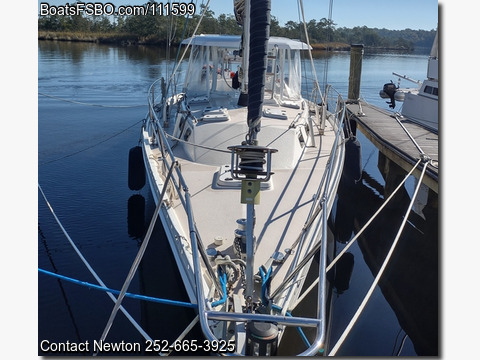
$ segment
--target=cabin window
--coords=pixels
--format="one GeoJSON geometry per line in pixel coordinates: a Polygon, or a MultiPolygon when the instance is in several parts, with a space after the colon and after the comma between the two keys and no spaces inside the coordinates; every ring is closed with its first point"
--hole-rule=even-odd
{"type": "Polygon", "coordinates": [[[438,88],[432,86],[426,85],[424,89],[424,93],[431,94],[437,96],[438,96],[438,88]]]}

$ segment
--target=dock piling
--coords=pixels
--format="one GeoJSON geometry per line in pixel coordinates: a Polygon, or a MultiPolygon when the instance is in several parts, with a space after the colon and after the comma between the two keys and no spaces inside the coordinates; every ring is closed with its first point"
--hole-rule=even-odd
{"type": "Polygon", "coordinates": [[[363,56],[363,51],[364,47],[363,44],[352,44],[351,47],[350,70],[349,79],[348,98],[347,103],[358,103],[360,96],[360,90],[361,76],[363,56]]]}

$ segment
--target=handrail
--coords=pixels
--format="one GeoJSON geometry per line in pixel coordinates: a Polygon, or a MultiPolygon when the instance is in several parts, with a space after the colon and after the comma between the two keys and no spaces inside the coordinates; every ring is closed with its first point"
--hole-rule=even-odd
{"type": "MultiPolygon", "coordinates": [[[[219,341],[212,332],[208,324],[208,320],[206,315],[205,300],[202,283],[202,275],[200,257],[201,257],[208,271],[217,290],[222,294],[222,287],[209,264],[204,250],[201,243],[199,244],[199,236],[194,219],[193,210],[191,204],[190,195],[187,184],[179,167],[175,167],[177,179],[172,175],[172,180],[177,191],[188,220],[191,246],[192,250],[194,276],[195,280],[199,318],[204,334],[209,341],[219,341]],[[184,195],[181,194],[180,187],[183,191],[184,195]]],[[[164,132],[160,127],[160,122],[154,109],[154,100],[149,95],[148,99],[150,119],[155,126],[155,133],[161,143],[159,145],[162,149],[162,161],[169,170],[176,162],[175,157],[164,132]],[[173,164],[169,164],[168,157],[173,164]]],[[[159,203],[163,200],[160,197],[159,203]]]]}
{"type": "MultiPolygon", "coordinates": [[[[150,120],[155,124],[155,133],[159,139],[162,155],[162,161],[166,168],[169,169],[175,164],[176,160],[172,150],[168,143],[166,135],[163,130],[158,129],[161,125],[154,109],[154,99],[149,96],[148,100],[150,120]],[[171,160],[171,164],[167,161],[169,156],[171,160]],[[168,155],[166,157],[165,151],[168,155]]],[[[193,219],[193,213],[187,201],[188,187],[181,171],[180,167],[175,167],[175,171],[178,178],[178,183],[176,178],[172,175],[171,179],[174,185],[186,214],[191,214],[193,223],[196,223],[193,219]],[[180,190],[183,190],[184,194],[183,197],[180,190]]],[[[200,254],[208,271],[212,278],[217,290],[221,293],[222,291],[222,287],[215,275],[213,270],[207,260],[207,257],[203,248],[204,247],[199,247],[200,254]]],[[[199,237],[198,232],[195,226],[196,236],[199,237]]],[[[150,91],[154,85],[158,80],[151,85],[150,91]]],[[[193,252],[195,257],[198,253],[193,252]]],[[[162,201],[161,197],[158,201],[162,201]]],[[[201,269],[195,269],[196,271],[201,269]]]]}
{"type": "MultiPolygon", "coordinates": [[[[322,246],[325,242],[327,238],[327,216],[326,205],[330,199],[328,194],[331,184],[334,162],[343,130],[343,124],[346,112],[346,107],[341,95],[337,92],[336,102],[333,125],[337,127],[334,144],[330,153],[325,172],[315,196],[316,202],[312,205],[312,209],[305,225],[310,224],[319,213],[318,209],[323,209],[322,216],[322,222],[324,225],[315,246],[297,263],[298,257],[294,260],[293,265],[294,269],[273,293],[272,297],[274,297],[284,290],[286,286],[292,282],[298,274],[311,259],[318,250],[321,249],[319,268],[319,281],[317,303],[317,320],[317,332],[315,340],[308,349],[298,355],[307,356],[311,356],[316,354],[324,344],[326,335],[325,334],[326,301],[325,296],[327,264],[327,246],[322,246]],[[317,209],[313,210],[314,206],[317,209]]],[[[326,100],[329,96],[328,90],[332,89],[336,92],[330,85],[325,94],[326,100]]]]}
{"type": "MultiPolygon", "coordinates": [[[[333,163],[330,163],[327,167],[328,173],[324,191],[322,197],[322,202],[324,211],[322,213],[322,222],[323,220],[322,234],[323,246],[321,246],[319,269],[319,281],[317,303],[317,318],[324,320],[326,317],[326,302],[324,290],[326,286],[327,247],[326,245],[327,237],[327,213],[325,205],[328,200],[328,195],[327,191],[329,187],[332,175],[333,163]]],[[[329,162],[334,159],[336,154],[339,140],[343,131],[342,127],[344,120],[346,107],[339,93],[337,100],[337,110],[339,110],[335,115],[335,119],[338,119],[336,115],[340,115],[337,131],[333,147],[329,158],[329,162]]],[[[325,340],[326,322],[322,321],[317,327],[317,332],[315,340],[309,348],[299,355],[302,356],[312,356],[317,354],[320,348],[324,346],[325,340]]]]}
{"type": "Polygon", "coordinates": [[[202,280],[202,274],[200,270],[200,266],[198,254],[198,250],[197,233],[195,228],[195,224],[193,220],[193,216],[192,211],[190,204],[190,195],[187,191],[186,197],[188,216],[189,228],[193,255],[194,265],[194,271],[196,283],[197,302],[198,308],[198,312],[199,318],[203,333],[209,341],[216,341],[218,340],[213,333],[210,328],[208,324],[208,319],[205,307],[204,299],[205,299],[203,291],[202,280]]]}
{"type": "Polygon", "coordinates": [[[311,318],[288,316],[272,315],[268,314],[254,313],[239,313],[229,312],[211,311],[207,311],[205,316],[209,319],[214,320],[226,321],[239,322],[244,322],[248,321],[253,320],[261,322],[274,322],[278,324],[288,325],[293,326],[300,326],[313,327],[318,326],[318,324],[322,322],[322,320],[311,318]]]}
{"type": "MultiPolygon", "coordinates": [[[[294,244],[295,247],[300,240],[301,242],[305,232],[319,214],[322,207],[321,203],[322,195],[325,196],[328,189],[329,181],[326,181],[327,177],[334,165],[331,160],[335,157],[335,153],[338,146],[338,140],[342,131],[342,127],[345,115],[345,105],[343,108],[335,117],[337,128],[336,139],[328,160],[325,172],[319,185],[308,217],[299,237],[294,244]],[[321,194],[322,188],[323,190],[323,194],[321,194]]],[[[293,277],[306,263],[306,259],[307,255],[296,265],[299,260],[297,257],[293,262],[293,268],[297,267],[298,269],[292,271],[294,274],[290,273],[288,278],[286,278],[282,284],[273,292],[271,297],[275,297],[281,290],[282,286],[289,282],[293,277]]],[[[338,101],[340,104],[344,104],[343,100],[340,94],[338,94],[338,101]]],[[[315,246],[312,250],[318,251],[319,247],[315,246]]],[[[327,92],[324,96],[327,97],[327,92]]]]}

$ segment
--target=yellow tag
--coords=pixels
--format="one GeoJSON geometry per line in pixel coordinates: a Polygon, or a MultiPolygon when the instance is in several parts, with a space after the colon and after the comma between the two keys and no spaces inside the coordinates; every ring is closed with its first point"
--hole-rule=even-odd
{"type": "Polygon", "coordinates": [[[241,195],[241,203],[244,204],[254,204],[256,205],[260,203],[260,186],[261,182],[257,180],[246,179],[242,180],[241,195]]]}

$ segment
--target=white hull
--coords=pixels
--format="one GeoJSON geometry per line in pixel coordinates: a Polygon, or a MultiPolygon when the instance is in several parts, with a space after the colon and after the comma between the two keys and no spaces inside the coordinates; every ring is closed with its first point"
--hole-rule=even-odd
{"type": "MultiPolygon", "coordinates": [[[[411,121],[419,124],[438,133],[438,120],[439,116],[438,111],[438,95],[434,96],[429,94],[424,94],[422,91],[417,93],[406,93],[401,113],[403,117],[411,121]]],[[[421,91],[425,90],[425,85],[422,85],[421,91]]],[[[436,86],[438,90],[438,82],[436,86]]]]}
{"type": "Polygon", "coordinates": [[[435,38],[429,58],[428,63],[426,78],[423,82],[413,80],[405,76],[393,73],[401,78],[417,83],[419,87],[413,90],[407,89],[401,89],[392,83],[384,85],[384,90],[380,90],[380,97],[385,98],[390,98],[392,102],[387,102],[391,108],[395,108],[395,100],[403,102],[401,110],[397,115],[401,115],[403,119],[413,122],[422,126],[433,132],[438,133],[439,122],[438,99],[439,92],[438,73],[439,62],[438,55],[438,32],[435,38]],[[386,87],[389,90],[385,91],[386,87]]]}

